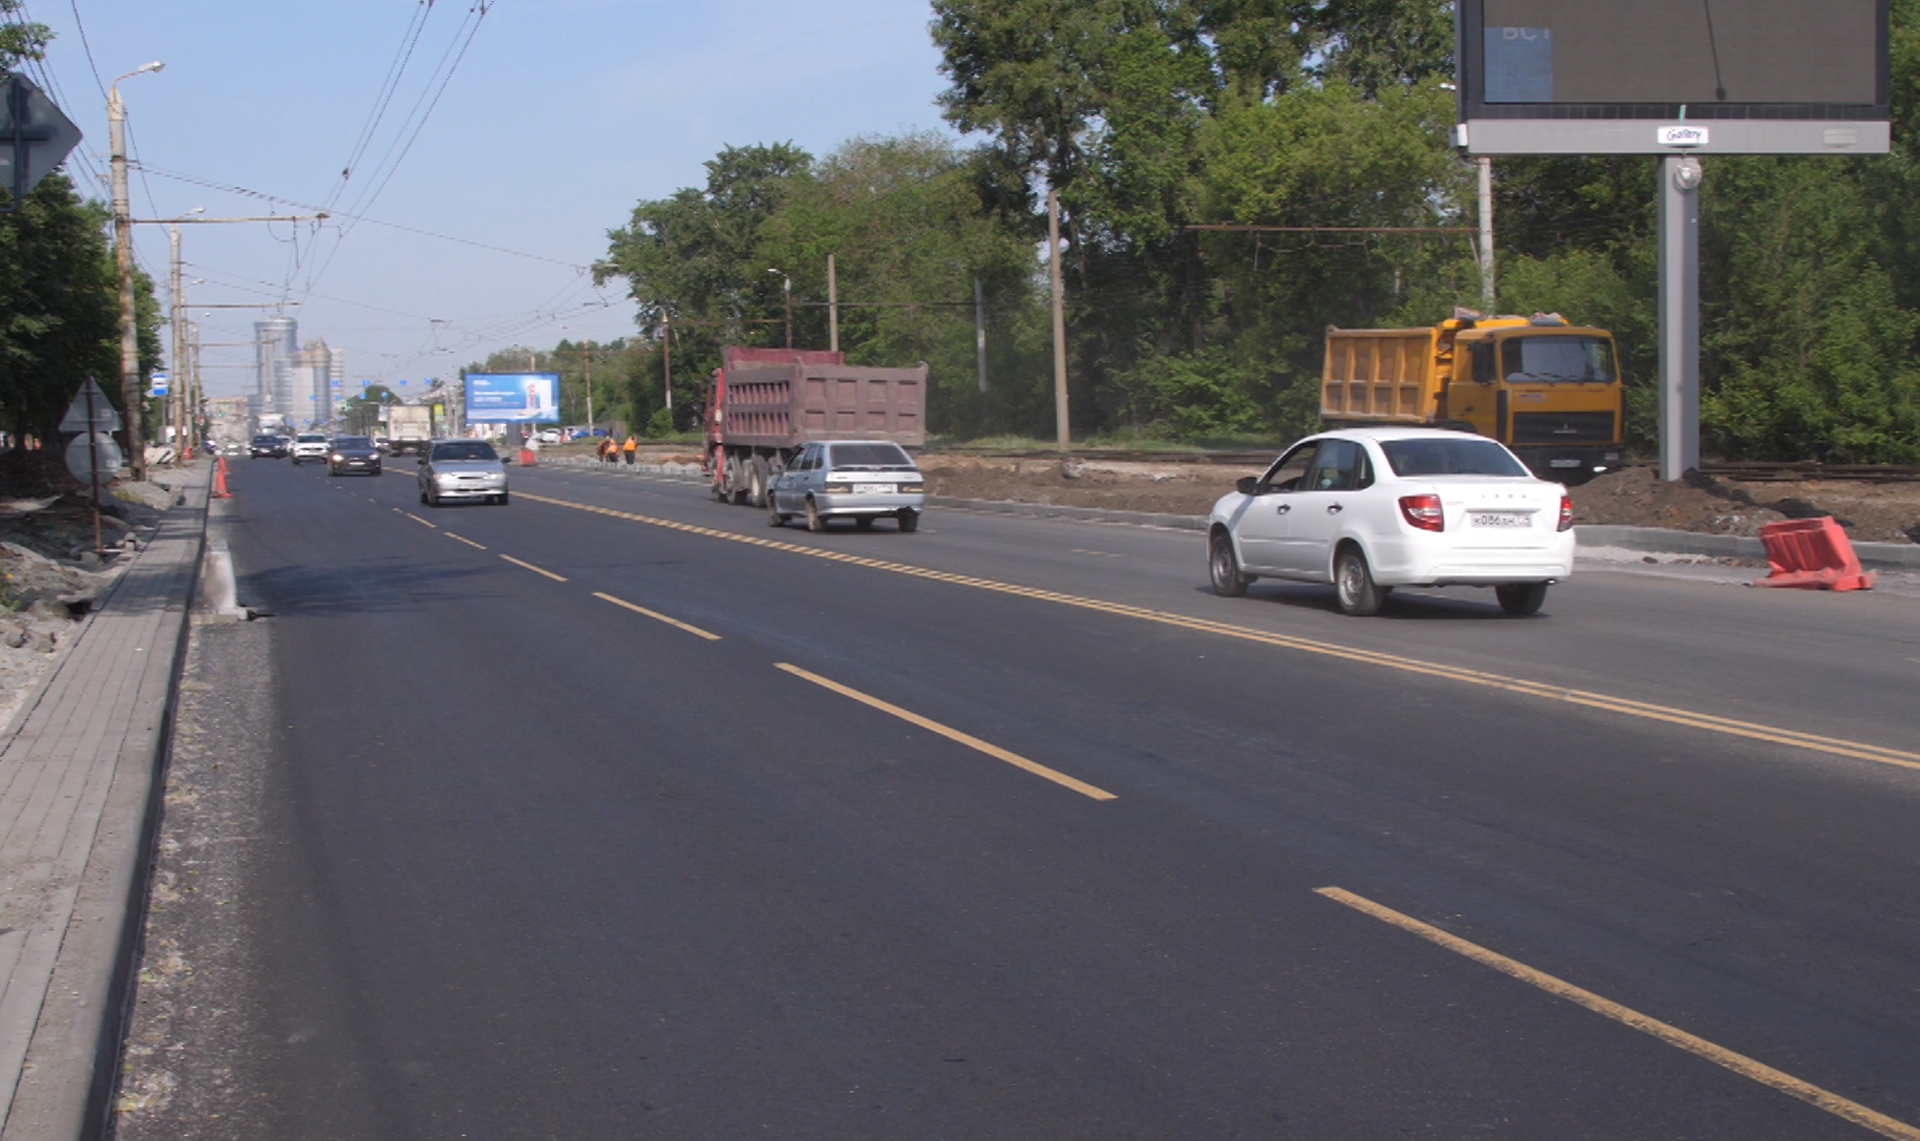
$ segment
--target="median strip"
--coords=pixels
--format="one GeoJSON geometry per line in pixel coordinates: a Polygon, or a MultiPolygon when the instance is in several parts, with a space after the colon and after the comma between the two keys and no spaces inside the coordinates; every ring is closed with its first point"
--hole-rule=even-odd
{"type": "Polygon", "coordinates": [[[1652,1037],[1879,1134],[1902,1141],[1920,1141],[1919,1129],[1680,1029],[1385,906],[1331,885],[1316,889],[1316,893],[1652,1037]]]}
{"type": "Polygon", "coordinates": [[[500,557],[504,560],[555,581],[564,583],[570,580],[565,577],[537,566],[501,553],[500,557]]]}
{"type": "Polygon", "coordinates": [[[1726,735],[1920,771],[1920,753],[1824,736],[1454,666],[1231,625],[1227,623],[887,561],[520,492],[518,498],[645,524],[650,526],[925,579],[1095,611],[1389,669],[1463,683],[1726,735]]]}
{"type": "Polygon", "coordinates": [[[721,640],[721,636],[638,605],[604,593],[596,592],[593,596],[605,601],[711,641],[721,640]]]}
{"type": "Polygon", "coordinates": [[[776,668],[942,736],[1095,800],[1108,801],[1116,799],[1114,794],[962,732],[790,664],[776,662],[776,668]]]}

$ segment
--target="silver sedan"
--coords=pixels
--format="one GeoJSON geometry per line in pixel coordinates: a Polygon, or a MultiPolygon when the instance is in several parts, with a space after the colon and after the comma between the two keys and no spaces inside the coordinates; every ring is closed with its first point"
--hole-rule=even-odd
{"type": "Polygon", "coordinates": [[[837,441],[806,444],[771,482],[768,497],[770,525],[783,527],[793,515],[804,515],[810,531],[823,532],[830,518],[849,517],[861,528],[870,528],[876,518],[893,518],[902,532],[914,532],[926,502],[924,476],[902,447],[889,441],[837,441]]]}
{"type": "Polygon", "coordinates": [[[422,503],[437,507],[448,501],[479,500],[504,505],[510,502],[504,463],[490,444],[482,440],[444,439],[432,441],[425,456],[419,462],[419,496],[422,503]]]}

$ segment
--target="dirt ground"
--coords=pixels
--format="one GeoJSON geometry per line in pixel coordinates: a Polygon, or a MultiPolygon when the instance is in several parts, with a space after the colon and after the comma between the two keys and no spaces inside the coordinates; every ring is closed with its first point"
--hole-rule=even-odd
{"type": "MultiPolygon", "coordinates": [[[[1719,534],[1756,535],[1763,524],[1783,519],[1834,515],[1858,542],[1920,542],[1920,482],[1877,484],[1835,481],[1745,483],[1702,477],[1679,483],[1662,482],[1653,468],[1637,467],[1599,478],[1571,490],[1578,520],[1585,523],[1646,526],[1719,534]]],[[[1013,500],[1059,505],[1201,515],[1243,475],[1259,474],[1259,468],[1104,461],[1021,460],[928,454],[920,458],[932,494],[962,498],[1013,500]]]]}
{"type": "MultiPolygon", "coordinates": [[[[1645,526],[1716,534],[1757,535],[1762,525],[1783,519],[1833,515],[1856,541],[1901,543],[1920,542],[1920,482],[1871,483],[1850,481],[1741,482],[1700,476],[1676,484],[1661,481],[1652,467],[1633,467],[1572,489],[1577,519],[1582,523],[1645,526]]],[[[1259,475],[1262,467],[1104,460],[1095,455],[1069,460],[996,458],[928,452],[919,457],[932,494],[956,498],[1014,501],[1147,512],[1201,515],[1243,475],[1259,475]]],[[[698,447],[644,445],[637,457],[641,463],[699,463],[698,447]]],[[[559,454],[592,454],[585,446],[571,445],[559,454]]]]}
{"type": "Polygon", "coordinates": [[[173,491],[159,484],[114,483],[103,489],[101,532],[104,556],[95,553],[93,514],[86,495],[55,456],[14,452],[0,455],[0,647],[0,726],[6,725],[47,669],[77,622],[122,572],[173,498],[173,491]]]}

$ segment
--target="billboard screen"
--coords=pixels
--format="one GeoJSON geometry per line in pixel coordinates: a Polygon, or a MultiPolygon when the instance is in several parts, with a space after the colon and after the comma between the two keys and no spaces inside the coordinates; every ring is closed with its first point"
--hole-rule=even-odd
{"type": "Polygon", "coordinates": [[[560,419],[559,399],[560,381],[558,374],[546,373],[502,374],[469,374],[465,378],[465,411],[468,422],[495,422],[558,423],[560,419]]]}
{"type": "Polygon", "coordinates": [[[1468,126],[1465,143],[1474,153],[1663,153],[1677,145],[1723,153],[1885,153],[1891,81],[1889,0],[1698,0],[1459,0],[1460,121],[1468,126]],[[1658,136],[1656,126],[1699,126],[1706,142],[1658,136]]]}

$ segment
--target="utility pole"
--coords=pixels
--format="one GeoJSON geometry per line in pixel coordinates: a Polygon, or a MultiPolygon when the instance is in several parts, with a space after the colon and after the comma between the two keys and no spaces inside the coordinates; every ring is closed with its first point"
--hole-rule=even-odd
{"type": "Polygon", "coordinates": [[[1057,192],[1050,190],[1048,196],[1050,265],[1057,440],[1058,450],[1065,455],[1071,451],[1064,319],[1064,300],[1061,262],[1059,202],[1057,192]]]}
{"type": "Polygon", "coordinates": [[[593,400],[591,373],[592,352],[590,340],[585,345],[584,365],[585,373],[586,402],[590,433],[594,423],[593,400]]]}
{"type": "Polygon", "coordinates": [[[984,295],[981,281],[977,273],[973,278],[976,320],[976,346],[978,381],[979,392],[984,396],[988,390],[984,295]]]}
{"type": "Polygon", "coordinates": [[[125,408],[125,427],[129,444],[128,459],[135,481],[145,479],[144,438],[133,278],[132,235],[125,136],[125,107],[117,86],[121,80],[147,72],[157,72],[165,65],[156,61],[117,78],[111,86],[108,104],[110,135],[110,159],[116,258],[120,295],[122,397],[125,408]]]}
{"type": "Polygon", "coordinates": [[[1478,252],[1482,282],[1482,309],[1491,316],[1497,308],[1493,236],[1493,211],[1491,158],[1483,156],[1476,160],[1478,179],[1479,246],[1478,252]]]}
{"type": "Polygon", "coordinates": [[[830,253],[827,258],[828,280],[828,294],[830,326],[830,351],[839,352],[836,260],[835,255],[830,253]]]}
{"type": "Polygon", "coordinates": [[[187,403],[185,398],[186,386],[190,383],[185,364],[185,307],[183,299],[183,282],[180,229],[177,225],[169,229],[170,251],[170,287],[172,306],[170,329],[172,337],[171,365],[172,381],[169,387],[167,402],[168,417],[171,427],[176,466],[180,463],[186,444],[182,413],[187,403]]]}
{"type": "Polygon", "coordinates": [[[199,331],[196,324],[188,321],[188,335],[189,339],[188,356],[190,371],[192,400],[190,414],[191,431],[194,446],[202,447],[205,441],[203,428],[204,414],[204,394],[201,389],[200,356],[200,344],[199,331]]]}
{"type": "Polygon", "coordinates": [[[673,398],[671,366],[671,317],[662,307],[662,335],[664,378],[664,397],[665,407],[670,413],[673,408],[673,398]]]}

